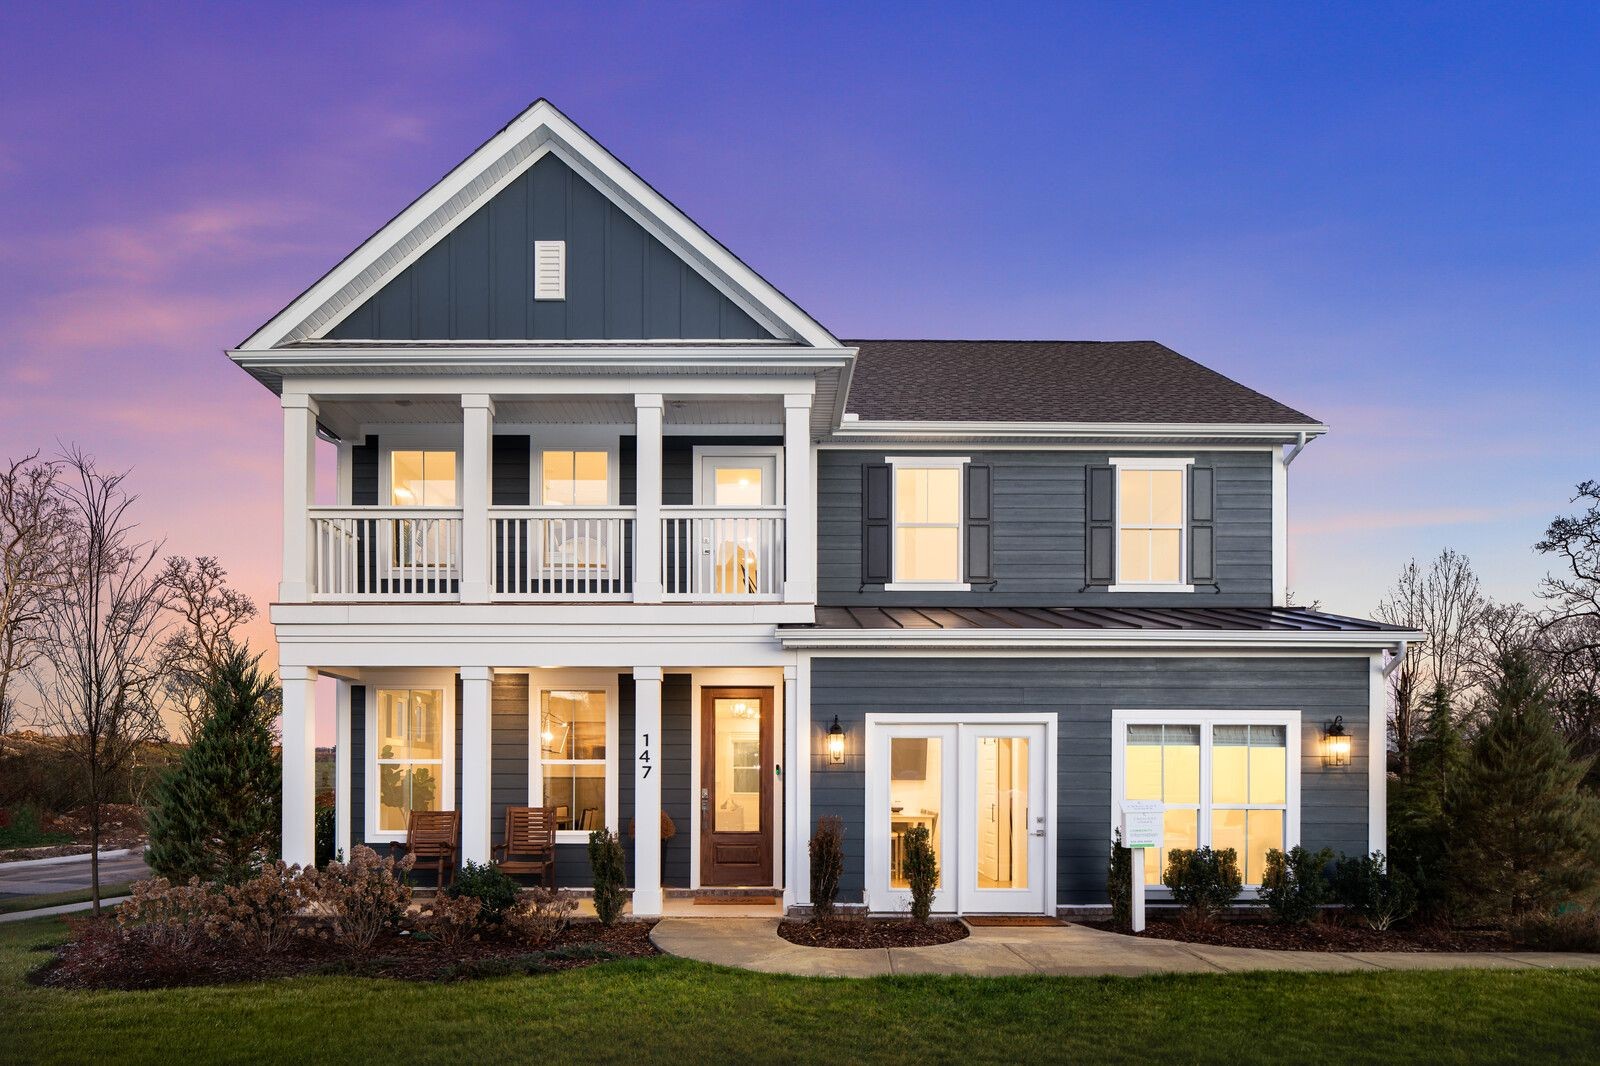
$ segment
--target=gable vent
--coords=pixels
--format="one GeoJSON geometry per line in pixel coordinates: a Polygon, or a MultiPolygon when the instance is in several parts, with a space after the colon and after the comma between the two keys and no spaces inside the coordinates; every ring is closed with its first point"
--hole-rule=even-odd
{"type": "Polygon", "coordinates": [[[539,300],[565,300],[565,241],[534,241],[534,299],[539,300]]]}

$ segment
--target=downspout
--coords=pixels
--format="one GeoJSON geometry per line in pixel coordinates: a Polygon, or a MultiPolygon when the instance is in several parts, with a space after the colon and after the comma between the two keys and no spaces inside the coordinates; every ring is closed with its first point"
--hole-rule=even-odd
{"type": "Polygon", "coordinates": [[[1399,640],[1393,658],[1383,667],[1383,676],[1387,679],[1404,661],[1407,645],[1406,640],[1399,640]]]}
{"type": "Polygon", "coordinates": [[[1283,465],[1286,469],[1308,444],[1312,438],[1308,438],[1308,434],[1302,430],[1298,435],[1298,443],[1284,456],[1283,465]]]}

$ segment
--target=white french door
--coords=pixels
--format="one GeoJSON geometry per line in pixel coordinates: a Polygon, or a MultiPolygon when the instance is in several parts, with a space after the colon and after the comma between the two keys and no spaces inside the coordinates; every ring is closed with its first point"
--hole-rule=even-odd
{"type": "Polygon", "coordinates": [[[941,872],[933,900],[935,911],[967,913],[1051,913],[1054,905],[1053,722],[1039,718],[995,718],[961,721],[941,718],[908,720],[898,715],[867,716],[867,865],[869,906],[876,911],[900,911],[909,906],[910,895],[903,864],[906,834],[918,825],[928,829],[941,872]]]}

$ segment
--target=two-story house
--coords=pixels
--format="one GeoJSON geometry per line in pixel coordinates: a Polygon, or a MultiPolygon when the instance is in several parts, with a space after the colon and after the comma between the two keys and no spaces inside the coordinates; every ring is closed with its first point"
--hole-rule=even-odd
{"type": "MultiPolygon", "coordinates": [[[[946,911],[1044,913],[1103,902],[1108,843],[1123,800],[1161,801],[1166,846],[1235,846],[1248,884],[1258,883],[1266,850],[1303,843],[1355,853],[1384,848],[1384,655],[1417,634],[1286,606],[1286,504],[1290,463],[1324,425],[1153,342],[840,341],[547,102],[537,101],[228,355],[281,398],[284,433],[283,578],[273,608],[284,694],[283,856],[301,863],[313,858],[313,726],[321,676],[335,679],[338,847],[401,839],[410,810],[458,809],[463,859],[488,860],[508,806],[549,806],[557,813],[560,884],[585,885],[587,832],[614,826],[628,843],[635,913],[660,914],[665,894],[738,885],[809,903],[808,836],[821,815],[843,817],[847,860],[841,901],[894,911],[906,901],[900,843],[913,825],[930,829],[943,867],[937,906],[946,911]],[[317,486],[318,440],[337,453],[334,483],[317,486]],[[664,848],[655,829],[665,812],[677,829],[664,848]]],[[[1160,852],[1148,853],[1146,880],[1157,885],[1160,852]]]]}

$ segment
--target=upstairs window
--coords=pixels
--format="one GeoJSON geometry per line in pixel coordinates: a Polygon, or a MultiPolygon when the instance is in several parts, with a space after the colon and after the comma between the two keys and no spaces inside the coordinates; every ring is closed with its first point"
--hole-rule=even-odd
{"type": "Polygon", "coordinates": [[[958,585],[962,580],[962,480],[964,459],[894,460],[893,477],[894,544],[893,549],[893,583],[915,585],[958,585]]]}
{"type": "Polygon", "coordinates": [[[391,452],[391,506],[402,507],[416,506],[441,507],[457,506],[456,455],[455,451],[397,451],[391,452]]]}
{"type": "Polygon", "coordinates": [[[1186,579],[1184,563],[1185,503],[1188,460],[1148,459],[1113,459],[1116,468],[1117,534],[1117,584],[1131,586],[1180,586],[1186,579]]]}
{"type": "Polygon", "coordinates": [[[605,451],[545,450],[542,454],[542,504],[546,506],[606,506],[609,502],[609,453],[605,451]]]}

